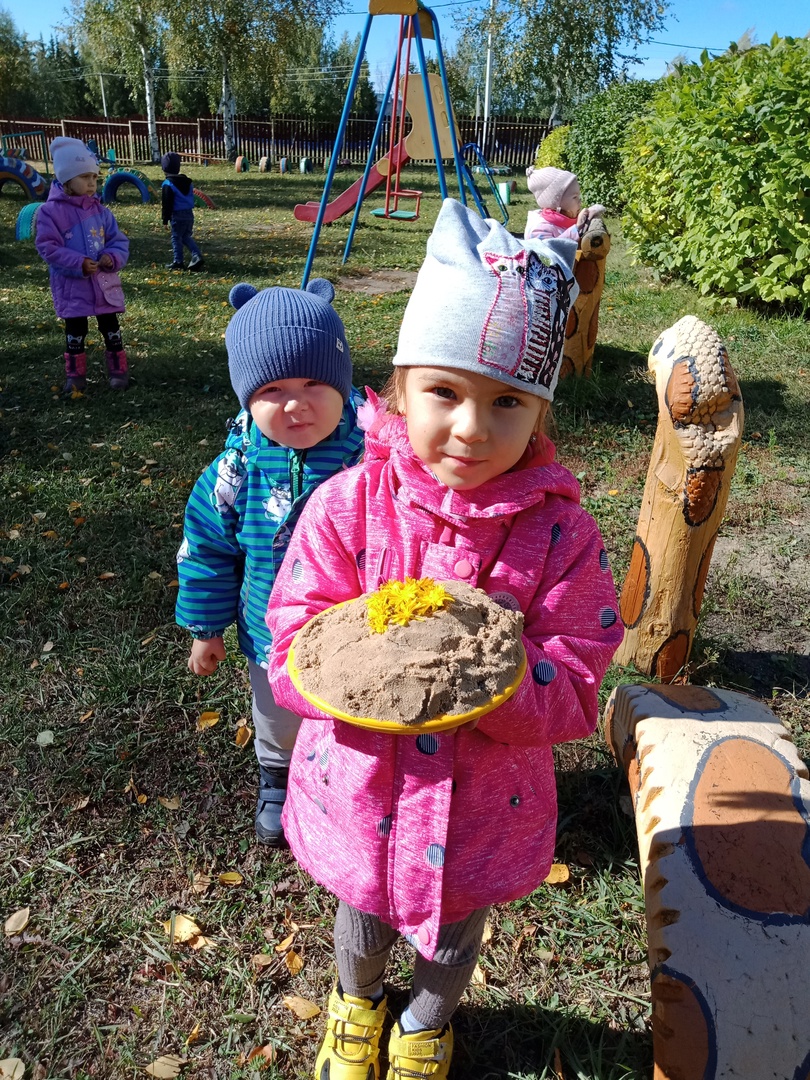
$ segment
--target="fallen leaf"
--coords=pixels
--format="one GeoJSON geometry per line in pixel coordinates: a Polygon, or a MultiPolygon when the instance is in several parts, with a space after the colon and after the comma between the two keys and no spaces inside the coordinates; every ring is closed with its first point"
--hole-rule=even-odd
{"type": "Polygon", "coordinates": [[[65,591],[69,588],[69,584],[67,581],[63,581],[58,585],[58,589],[61,591],[65,591]]]}
{"type": "Polygon", "coordinates": [[[44,730],[39,732],[36,739],[37,744],[42,747],[49,746],[53,744],[55,738],[53,730],[44,730]]]}
{"type": "Polygon", "coordinates": [[[165,808],[169,810],[176,810],[180,808],[181,804],[181,800],[179,796],[168,797],[162,796],[158,796],[158,802],[165,808]]]}
{"type": "Polygon", "coordinates": [[[79,722],[84,722],[90,718],[93,714],[94,710],[90,709],[84,713],[79,717],[79,722]]]}
{"type": "Polygon", "coordinates": [[[54,647],[54,642],[50,640],[45,642],[41,649],[41,653],[49,653],[54,647]]]}
{"type": "Polygon", "coordinates": [[[80,516],[73,519],[73,524],[78,527],[86,523],[86,517],[80,516]]]}
{"type": "Polygon", "coordinates": [[[487,985],[487,979],[486,972],[476,963],[471,980],[472,984],[484,987],[487,985]]]}
{"type": "Polygon", "coordinates": [[[46,518],[46,512],[42,511],[32,512],[32,517],[36,522],[40,522],[46,518]]]}
{"type": "Polygon", "coordinates": [[[11,564],[14,560],[9,556],[0,556],[0,564],[7,565],[11,564]]]}
{"type": "Polygon", "coordinates": [[[566,1080],[563,1071],[561,1053],[559,1047],[555,1047],[554,1056],[554,1068],[556,1076],[556,1080],[566,1080]]]}
{"type": "Polygon", "coordinates": [[[114,572],[103,572],[98,575],[98,580],[108,580],[113,578],[116,576],[114,572]]]}
{"type": "Polygon", "coordinates": [[[619,489],[611,489],[606,493],[610,496],[615,496],[619,494],[619,489]]]}
{"type": "Polygon", "coordinates": [[[16,911],[5,920],[4,927],[4,932],[8,937],[21,932],[28,924],[30,917],[30,908],[26,907],[16,911]]]}
{"type": "Polygon", "coordinates": [[[17,566],[16,571],[19,574],[24,576],[30,573],[32,569],[30,565],[25,564],[21,564],[17,566]]]}
{"type": "Polygon", "coordinates": [[[40,535],[44,538],[51,539],[58,539],[58,533],[54,530],[47,530],[40,535]]]}
{"type": "Polygon", "coordinates": [[[198,894],[203,894],[210,887],[211,881],[211,876],[203,872],[198,872],[193,875],[192,884],[193,891],[198,894]]]}
{"type": "Polygon", "coordinates": [[[22,1080],[24,1073],[25,1067],[22,1061],[16,1058],[7,1058],[0,1060],[0,1080],[22,1080]]]}
{"type": "Polygon", "coordinates": [[[286,954],[284,958],[286,966],[292,975],[298,974],[302,969],[304,965],[304,962],[300,955],[294,950],[290,949],[286,954]]]}
{"type": "Polygon", "coordinates": [[[491,940],[493,935],[491,925],[488,919],[485,923],[485,925],[482,937],[482,944],[484,944],[491,940]]]}
{"type": "Polygon", "coordinates": [[[200,1024],[196,1022],[194,1027],[187,1037],[184,1044],[187,1047],[192,1045],[198,1041],[200,1037],[200,1024]]]}
{"type": "Polygon", "coordinates": [[[247,1063],[252,1063],[257,1064],[262,1068],[266,1068],[276,1060],[276,1052],[271,1043],[264,1046],[258,1047],[251,1051],[247,1058],[247,1063]]]}
{"type": "Polygon", "coordinates": [[[179,588],[179,579],[176,578],[171,580],[168,584],[169,589],[170,588],[179,588]]]}
{"type": "Polygon", "coordinates": [[[72,501],[67,508],[69,512],[73,513],[81,509],[82,504],[76,501],[72,501]]]}
{"type": "Polygon", "coordinates": [[[40,666],[40,664],[39,660],[34,659],[30,665],[29,664],[29,669],[33,670],[34,669],[39,666],[40,666]]]}
{"type": "Polygon", "coordinates": [[[178,1076],[182,1068],[186,1064],[186,1060],[174,1055],[165,1055],[157,1059],[148,1065],[144,1067],[144,1072],[153,1077],[169,1080],[178,1076]]]}
{"type": "Polygon", "coordinates": [[[302,1019],[308,1019],[318,1015],[321,1011],[320,1007],[316,1004],[299,996],[293,995],[283,997],[283,1004],[297,1016],[302,1019]]]}
{"type": "Polygon", "coordinates": [[[137,801],[139,805],[145,805],[148,800],[148,796],[142,792],[137,795],[137,801]]]}
{"type": "Polygon", "coordinates": [[[202,933],[198,925],[190,917],[180,914],[174,915],[174,920],[170,919],[162,923],[165,932],[176,942],[184,942],[202,933]]]}
{"type": "Polygon", "coordinates": [[[213,939],[208,938],[201,934],[198,934],[188,940],[188,944],[193,950],[198,951],[205,948],[214,948],[216,944],[213,939]]]}
{"type": "Polygon", "coordinates": [[[275,950],[278,954],[284,952],[293,944],[295,933],[292,933],[275,946],[275,950]]]}
{"type": "Polygon", "coordinates": [[[90,799],[90,795],[82,795],[80,794],[75,796],[70,804],[70,811],[75,812],[84,809],[89,805],[90,799]]]}
{"type": "Polygon", "coordinates": [[[254,954],[251,958],[251,962],[254,968],[259,971],[276,963],[276,959],[272,954],[264,953],[254,954]]]}
{"type": "Polygon", "coordinates": [[[87,561],[86,557],[80,556],[76,558],[76,562],[81,565],[85,565],[87,561]]]}
{"type": "Polygon", "coordinates": [[[153,571],[148,574],[148,578],[152,580],[162,580],[162,576],[158,571],[153,571]]]}
{"type": "Polygon", "coordinates": [[[154,635],[149,636],[141,641],[140,644],[145,646],[149,644],[155,640],[156,635],[152,634],[154,635]]]}
{"type": "Polygon", "coordinates": [[[238,747],[243,748],[249,743],[253,735],[253,731],[244,718],[240,718],[237,722],[237,726],[235,736],[235,743],[238,747]]]}
{"type": "Polygon", "coordinates": [[[204,711],[198,718],[196,727],[198,731],[202,731],[208,728],[215,726],[220,720],[220,715],[219,711],[204,711]]]}
{"type": "Polygon", "coordinates": [[[243,881],[243,877],[239,872],[233,871],[225,872],[219,875],[218,880],[220,884],[231,887],[235,887],[241,885],[243,881]]]}
{"type": "Polygon", "coordinates": [[[144,477],[146,478],[141,479],[141,485],[146,486],[151,486],[153,480],[149,477],[144,477]]]}
{"type": "Polygon", "coordinates": [[[549,873],[544,881],[548,884],[561,884],[567,882],[570,877],[570,872],[569,868],[566,864],[552,863],[549,873]]]}

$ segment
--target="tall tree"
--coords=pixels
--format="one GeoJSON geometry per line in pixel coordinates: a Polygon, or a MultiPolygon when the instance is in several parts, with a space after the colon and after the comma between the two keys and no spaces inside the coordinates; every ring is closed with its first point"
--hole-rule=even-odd
{"type": "Polygon", "coordinates": [[[488,37],[491,31],[493,64],[493,111],[499,111],[502,102],[509,102],[511,111],[536,111],[550,101],[552,120],[567,106],[608,85],[640,62],[632,50],[662,26],[668,0],[492,0],[483,7],[477,7],[458,17],[463,45],[474,49],[483,67],[488,37]]]}
{"type": "Polygon", "coordinates": [[[256,97],[256,87],[262,87],[268,99],[271,87],[284,70],[287,56],[294,51],[297,36],[303,32],[308,22],[325,22],[328,0],[310,0],[306,6],[298,0],[175,0],[167,10],[170,28],[167,51],[170,63],[176,67],[205,66],[209,75],[208,89],[211,106],[222,114],[226,155],[230,160],[236,156],[235,117],[238,103],[245,104],[256,97]]]}
{"type": "MultiPolygon", "coordinates": [[[[277,114],[337,122],[341,114],[360,42],[360,35],[353,39],[345,33],[337,44],[320,26],[313,26],[300,38],[283,79],[277,82],[271,101],[272,110],[277,114]]],[[[351,110],[355,115],[365,118],[374,118],[377,112],[377,96],[372,84],[367,59],[363,58],[351,110]]]]}
{"type": "Polygon", "coordinates": [[[160,149],[157,131],[157,110],[156,77],[161,57],[161,47],[166,28],[161,0],[81,0],[73,22],[77,31],[87,42],[95,55],[101,60],[120,65],[128,83],[134,89],[139,83],[143,89],[149,137],[150,156],[154,163],[160,162],[160,149]]]}
{"type": "Polygon", "coordinates": [[[33,80],[28,43],[24,36],[18,31],[10,14],[4,9],[0,8],[0,113],[7,115],[18,115],[30,108],[33,80]]]}

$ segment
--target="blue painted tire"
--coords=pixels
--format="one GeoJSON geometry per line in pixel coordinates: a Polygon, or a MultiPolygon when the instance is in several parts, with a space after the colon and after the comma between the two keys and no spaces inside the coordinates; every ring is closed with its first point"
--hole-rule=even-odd
{"type": "Polygon", "coordinates": [[[287,157],[283,157],[279,159],[279,170],[281,174],[285,174],[289,172],[289,161],[287,157]]]}
{"type": "Polygon", "coordinates": [[[15,225],[15,239],[19,241],[30,239],[35,236],[35,226],[37,214],[42,204],[41,202],[26,204],[20,211],[17,217],[15,225]]]}
{"type": "Polygon", "coordinates": [[[130,170],[120,170],[109,173],[104,183],[101,195],[101,201],[106,204],[116,201],[118,189],[125,184],[132,184],[140,193],[142,203],[149,203],[152,197],[149,187],[148,181],[130,170]]]}
{"type": "Polygon", "coordinates": [[[0,156],[0,193],[5,183],[12,182],[24,189],[30,199],[44,199],[48,189],[48,182],[22,158],[0,156]]]}

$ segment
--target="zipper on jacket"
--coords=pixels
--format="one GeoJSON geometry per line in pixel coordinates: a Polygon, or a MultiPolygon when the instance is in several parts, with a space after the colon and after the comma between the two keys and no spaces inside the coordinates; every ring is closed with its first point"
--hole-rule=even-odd
{"type": "Polygon", "coordinates": [[[290,469],[291,497],[291,502],[293,506],[303,493],[303,480],[304,466],[307,454],[307,449],[300,451],[294,451],[294,454],[290,469]]]}

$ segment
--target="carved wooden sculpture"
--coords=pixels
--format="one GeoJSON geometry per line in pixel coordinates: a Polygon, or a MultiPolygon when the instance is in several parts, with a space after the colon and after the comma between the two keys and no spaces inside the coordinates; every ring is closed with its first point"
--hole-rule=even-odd
{"type": "Polygon", "coordinates": [[[694,316],[686,316],[658,337],[649,355],[649,366],[655,377],[659,403],[659,419],[629,569],[621,594],[620,611],[626,630],[615,660],[670,683],[688,660],[712,553],[725,508],[743,430],[743,407],[739,385],[724,346],[716,332],[694,316]]]}
{"type": "Polygon", "coordinates": [[[611,238],[600,216],[591,219],[580,239],[575,268],[575,276],[580,288],[579,294],[570,312],[567,325],[563,360],[560,372],[560,379],[570,374],[590,376],[593,356],[597,336],[599,307],[605,281],[606,259],[611,247],[611,238]]]}
{"type": "Polygon", "coordinates": [[[743,694],[689,685],[624,686],[613,691],[605,712],[606,739],[627,772],[633,800],[646,907],[652,1004],[654,1080],[808,1080],[810,1076],[810,973],[805,962],[810,947],[810,787],[807,770],[783,725],[765,704],[743,694]]]}

